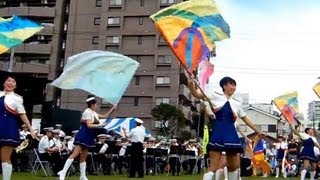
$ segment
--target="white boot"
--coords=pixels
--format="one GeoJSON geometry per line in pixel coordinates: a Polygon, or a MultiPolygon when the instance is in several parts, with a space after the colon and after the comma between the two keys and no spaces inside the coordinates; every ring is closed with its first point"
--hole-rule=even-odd
{"type": "Polygon", "coordinates": [[[314,180],[314,179],[316,172],[317,171],[311,171],[310,176],[310,180],[314,180]]]}
{"type": "Polygon", "coordinates": [[[228,172],[228,180],[239,180],[240,178],[239,172],[238,169],[232,172],[228,172]]]}
{"type": "Polygon", "coordinates": [[[304,168],[301,172],[301,180],[305,180],[305,177],[307,172],[304,168]]]}
{"type": "Polygon", "coordinates": [[[278,178],[279,176],[279,170],[280,172],[279,167],[276,167],[276,174],[275,178],[278,178]]]}
{"type": "Polygon", "coordinates": [[[80,180],[88,180],[86,176],[86,162],[82,162],[81,164],[80,162],[80,180]]]}
{"type": "Polygon", "coordinates": [[[2,162],[2,168],[3,180],[9,180],[11,179],[12,171],[12,164],[10,164],[6,162],[2,162]]]}
{"type": "Polygon", "coordinates": [[[205,173],[203,177],[203,180],[212,180],[214,175],[214,173],[210,171],[206,173],[205,173]]]}
{"type": "Polygon", "coordinates": [[[74,160],[75,159],[67,159],[64,166],[62,170],[57,173],[59,176],[59,180],[64,180],[67,172],[69,168],[74,160]]]}
{"type": "Polygon", "coordinates": [[[216,171],[215,176],[215,180],[220,180],[220,176],[221,176],[223,170],[221,169],[220,169],[216,171]]]}

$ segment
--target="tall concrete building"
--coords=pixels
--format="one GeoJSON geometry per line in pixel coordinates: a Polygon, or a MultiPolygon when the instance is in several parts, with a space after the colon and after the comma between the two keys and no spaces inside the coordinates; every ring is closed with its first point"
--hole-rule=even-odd
{"type": "Polygon", "coordinates": [[[311,101],[308,106],[308,120],[315,121],[320,121],[320,101],[311,101]]]}
{"type": "MultiPolygon", "coordinates": [[[[181,67],[176,58],[157,31],[149,16],[161,9],[183,0],[33,0],[23,0],[17,1],[3,0],[0,10],[0,16],[5,17],[13,15],[26,16],[43,24],[45,29],[28,40],[25,44],[15,48],[15,63],[12,71],[30,73],[52,80],[58,77],[61,73],[68,57],[87,50],[104,50],[121,53],[138,61],[140,65],[136,73],[112,117],[137,117],[143,119],[147,127],[153,129],[155,124],[150,113],[152,108],[161,103],[169,103],[181,109],[187,119],[191,118],[191,111],[196,109],[194,102],[189,91],[185,85],[187,81],[186,71],[181,67]]],[[[53,105],[57,106],[63,109],[78,110],[83,111],[86,107],[85,101],[87,94],[83,91],[69,91],[56,89],[48,85],[44,90],[45,101],[53,101],[53,105]]],[[[5,54],[1,57],[1,70],[7,70],[9,54],[5,54]]],[[[111,105],[99,99],[99,111],[106,111],[111,105]]]]}

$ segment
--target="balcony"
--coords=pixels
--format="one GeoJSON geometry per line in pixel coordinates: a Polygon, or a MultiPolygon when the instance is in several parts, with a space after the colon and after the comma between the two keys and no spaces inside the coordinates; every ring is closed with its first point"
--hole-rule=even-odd
{"type": "Polygon", "coordinates": [[[33,7],[23,6],[21,7],[11,7],[1,8],[0,11],[0,16],[10,16],[14,15],[27,16],[32,16],[49,17],[54,17],[55,15],[55,8],[45,7],[33,7]]]}
{"type": "Polygon", "coordinates": [[[25,44],[15,47],[15,52],[18,53],[26,53],[43,54],[51,54],[51,44],[25,44]]]}
{"type": "Polygon", "coordinates": [[[179,95],[180,95],[184,96],[186,100],[190,100],[191,98],[191,94],[189,88],[182,84],[179,86],[179,95]]]}
{"type": "Polygon", "coordinates": [[[189,107],[181,105],[180,106],[179,104],[178,109],[181,110],[184,115],[185,118],[189,120],[191,120],[191,111],[189,107]]]}

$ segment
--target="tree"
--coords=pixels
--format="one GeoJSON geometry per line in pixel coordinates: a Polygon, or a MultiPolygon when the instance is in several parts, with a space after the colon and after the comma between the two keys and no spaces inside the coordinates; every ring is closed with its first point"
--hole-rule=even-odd
{"type": "Polygon", "coordinates": [[[156,121],[160,122],[160,127],[158,127],[158,130],[165,136],[172,136],[176,134],[177,131],[178,133],[179,128],[181,128],[185,126],[185,118],[183,113],[178,109],[174,106],[169,104],[165,104],[161,103],[161,104],[157,106],[151,110],[151,114],[155,120],[156,121]]]}

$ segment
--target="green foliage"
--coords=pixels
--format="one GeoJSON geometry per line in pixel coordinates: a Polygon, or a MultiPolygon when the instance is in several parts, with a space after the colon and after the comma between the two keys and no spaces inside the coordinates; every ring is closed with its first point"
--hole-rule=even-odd
{"type": "Polygon", "coordinates": [[[179,130],[177,129],[181,128],[185,126],[185,118],[183,113],[178,109],[174,106],[169,104],[165,104],[161,103],[161,104],[157,106],[151,110],[151,114],[155,120],[161,122],[162,126],[159,130],[164,136],[173,135],[179,130]]]}
{"type": "Polygon", "coordinates": [[[184,130],[180,132],[180,136],[179,136],[181,139],[188,140],[192,138],[193,138],[191,132],[187,130],[184,130]]]}

